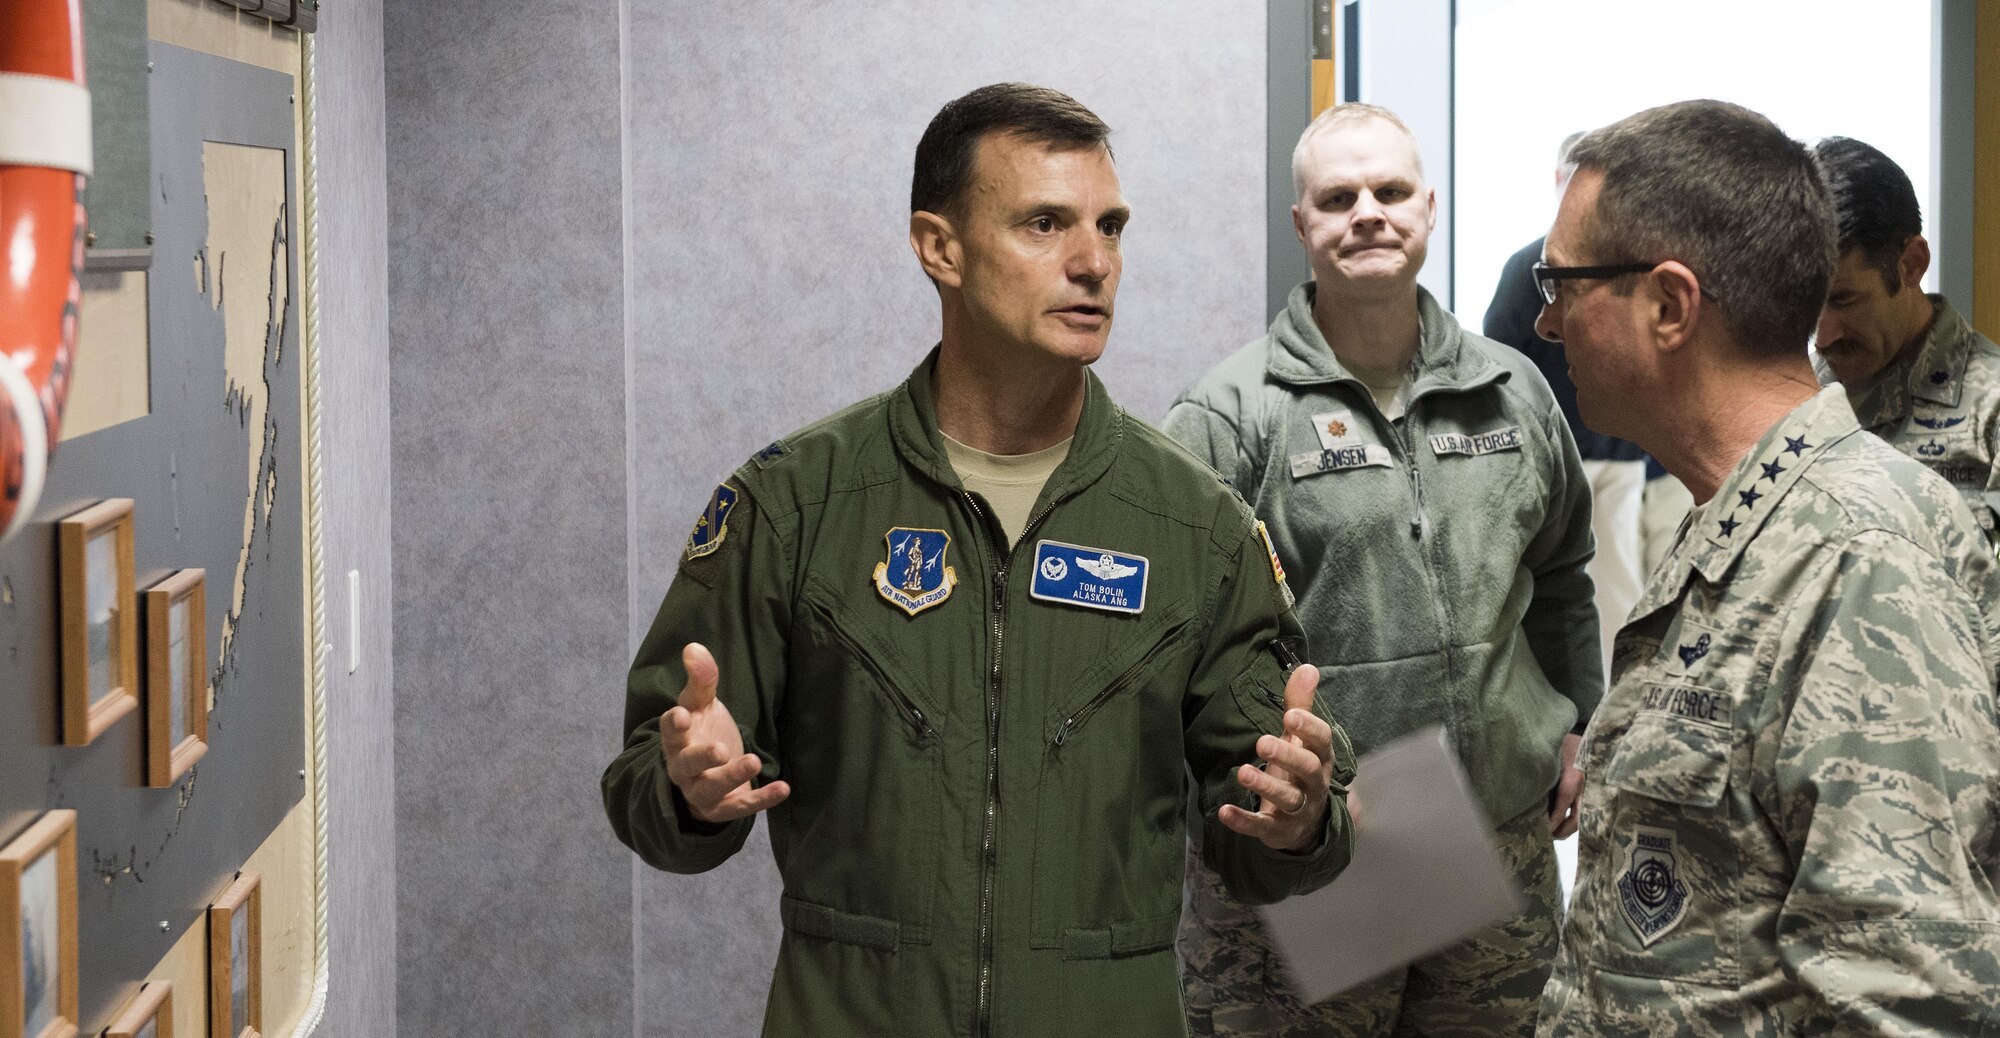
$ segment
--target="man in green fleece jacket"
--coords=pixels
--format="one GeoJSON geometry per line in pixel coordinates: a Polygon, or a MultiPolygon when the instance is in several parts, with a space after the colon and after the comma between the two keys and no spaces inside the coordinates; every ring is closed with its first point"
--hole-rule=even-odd
{"type": "Polygon", "coordinates": [[[1268,542],[1243,503],[1169,440],[1115,406],[1090,372],[1110,330],[1127,212],[1102,122],[1071,98],[1043,88],[1006,83],[970,92],[938,113],[917,148],[909,241],[942,300],[942,341],[904,384],[765,447],[715,490],[629,676],[623,751],[607,769],[602,790],[614,831],[649,863],[676,873],[710,870],[738,850],[762,812],[785,889],[764,1034],[821,1038],[921,1036],[1181,1035],[1185,1023],[1174,951],[1190,796],[1202,811],[1205,855],[1241,897],[1264,903],[1325,885],[1348,861],[1352,835],[1344,800],[1352,749],[1314,701],[1315,668],[1296,665],[1300,631],[1268,542]]]}
{"type": "Polygon", "coordinates": [[[1543,378],[1520,353],[1465,331],[1416,281],[1437,211],[1413,135],[1393,112],[1350,103],[1330,109],[1306,129],[1294,154],[1295,224],[1315,277],[1295,290],[1265,337],[1232,354],[1183,395],[1168,415],[1166,430],[1233,483],[1267,525],[1279,556],[1299,587],[1299,611],[1322,669],[1322,689],[1360,753],[1428,724],[1444,724],[1527,897],[1523,915],[1318,1005],[1303,1005],[1288,989],[1257,918],[1206,868],[1194,871],[1182,939],[1191,1030],[1197,1034],[1298,1036],[1424,1034],[1528,1035],[1557,947],[1560,899],[1552,839],[1572,832],[1580,773],[1569,766],[1604,683],[1588,562],[1592,555],[1590,489],[1568,426],[1543,378]]]}

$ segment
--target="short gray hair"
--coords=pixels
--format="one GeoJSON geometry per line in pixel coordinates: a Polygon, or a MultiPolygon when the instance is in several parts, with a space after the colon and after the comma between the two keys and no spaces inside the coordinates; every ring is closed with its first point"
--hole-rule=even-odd
{"type": "Polygon", "coordinates": [[[1376,119],[1390,124],[1401,131],[1411,142],[1412,150],[1416,157],[1418,177],[1424,177],[1421,151],[1414,132],[1397,114],[1387,108],[1362,102],[1347,102],[1329,107],[1318,115],[1303,131],[1293,151],[1291,164],[1295,198],[1303,199],[1304,193],[1304,161],[1308,144],[1312,138],[1330,129],[1368,119],[1376,119]]]}
{"type": "Polygon", "coordinates": [[[1678,260],[1689,267],[1716,302],[1724,322],[1746,351],[1767,356],[1803,350],[1819,318],[1835,263],[1836,223],[1829,195],[1810,152],[1765,117],[1741,106],[1713,100],[1694,100],[1648,109],[1585,135],[1569,153],[1578,170],[1596,170],[1603,178],[1595,210],[1583,227],[1582,244],[1589,254],[1571,262],[1602,264],[1678,260]]]}

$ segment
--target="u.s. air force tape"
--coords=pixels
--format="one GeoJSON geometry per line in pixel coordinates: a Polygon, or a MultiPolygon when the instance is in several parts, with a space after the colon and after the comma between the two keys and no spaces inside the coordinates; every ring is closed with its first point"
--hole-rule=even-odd
{"type": "Polygon", "coordinates": [[[1356,444],[1294,454],[1289,459],[1290,472],[1295,479],[1328,472],[1367,467],[1386,467],[1391,465],[1392,457],[1388,448],[1379,444],[1356,444]]]}

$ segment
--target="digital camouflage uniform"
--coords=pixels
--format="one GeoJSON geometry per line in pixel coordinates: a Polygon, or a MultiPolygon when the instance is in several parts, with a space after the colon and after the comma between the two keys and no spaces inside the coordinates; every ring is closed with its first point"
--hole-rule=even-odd
{"type": "MultiPolygon", "coordinates": [[[[1926,465],[1959,490],[1990,540],[2000,534],[1995,521],[2000,515],[2000,474],[1995,473],[1994,460],[2000,453],[2000,346],[1973,329],[1942,295],[1930,295],[1936,315],[1923,343],[1909,355],[1889,364],[1864,386],[1846,388],[1861,426],[1926,465]]],[[[1830,367],[1816,358],[1822,385],[1835,381],[1830,367]]]]}
{"type": "Polygon", "coordinates": [[[1443,724],[1527,896],[1524,914],[1440,954],[1311,1007],[1300,1006],[1277,964],[1254,912],[1230,897],[1211,870],[1190,868],[1190,907],[1181,940],[1191,1032],[1239,1038],[1386,1034],[1396,1021],[1434,1034],[1527,1035],[1557,944],[1560,892],[1546,813],[1564,734],[1581,731],[1603,689],[1600,637],[1587,564],[1592,555],[1591,492],[1569,429],[1544,379],[1521,353],[1466,331],[1427,291],[1416,290],[1422,334],[1406,414],[1387,421],[1365,385],[1340,363],[1311,317],[1316,285],[1298,286],[1266,336],[1233,353],[1180,397],[1166,419],[1165,430],[1233,482],[1263,520],[1299,594],[1298,607],[1331,709],[1362,753],[1430,724],[1443,724]]]}
{"type": "Polygon", "coordinates": [[[1186,801],[1199,803],[1205,854],[1239,895],[1262,904],[1323,886],[1347,863],[1352,838],[1344,796],[1354,759],[1336,725],[1334,793],[1320,844],[1308,853],[1285,853],[1212,823],[1221,804],[1257,805],[1234,777],[1262,734],[1282,731],[1285,643],[1299,635],[1282,577],[1244,504],[1167,438],[1117,407],[1091,375],[1070,453],[1049,478],[1024,532],[1011,544],[981,498],[964,490],[940,442],[932,399],[936,352],[903,384],[757,452],[712,497],[629,675],[622,752],[605,771],[602,794],[615,834],[652,866],[687,874],[714,868],[743,846],[753,818],[709,827],[692,818],[666,775],[658,724],[685,685],[681,646],[701,641],[719,663],[718,696],[763,764],[761,781],[788,780],[791,795],[764,815],[784,889],[775,910],[783,925],[763,1033],[788,1038],[1175,1036],[1185,1025],[1173,944],[1181,903],[1186,801]]]}
{"type": "Polygon", "coordinates": [[[1951,487],[1860,429],[1843,391],[1829,386],[1777,423],[1694,515],[1617,640],[1614,680],[1585,737],[1579,868],[1556,972],[1543,998],[1540,1036],[2000,1035],[2000,727],[1995,718],[1995,574],[1979,530],[1951,487]]]}

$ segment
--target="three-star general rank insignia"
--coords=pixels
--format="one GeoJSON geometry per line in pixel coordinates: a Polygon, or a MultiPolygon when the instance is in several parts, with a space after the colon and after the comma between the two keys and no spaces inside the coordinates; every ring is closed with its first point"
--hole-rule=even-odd
{"type": "Polygon", "coordinates": [[[1686,883],[1680,878],[1675,853],[1676,835],[1673,831],[1635,825],[1624,872],[1617,881],[1620,902],[1625,916],[1644,946],[1650,946],[1680,922],[1687,910],[1689,893],[1686,883]]]}
{"type": "Polygon", "coordinates": [[[725,483],[717,486],[711,498],[687,539],[684,558],[690,560],[709,555],[719,549],[727,533],[727,518],[740,497],[736,489],[725,483]]]}
{"type": "Polygon", "coordinates": [[[912,616],[948,600],[957,581],[955,570],[944,563],[950,543],[950,535],[942,530],[893,527],[885,535],[888,558],[874,568],[873,577],[876,589],[883,598],[912,616]]]}

